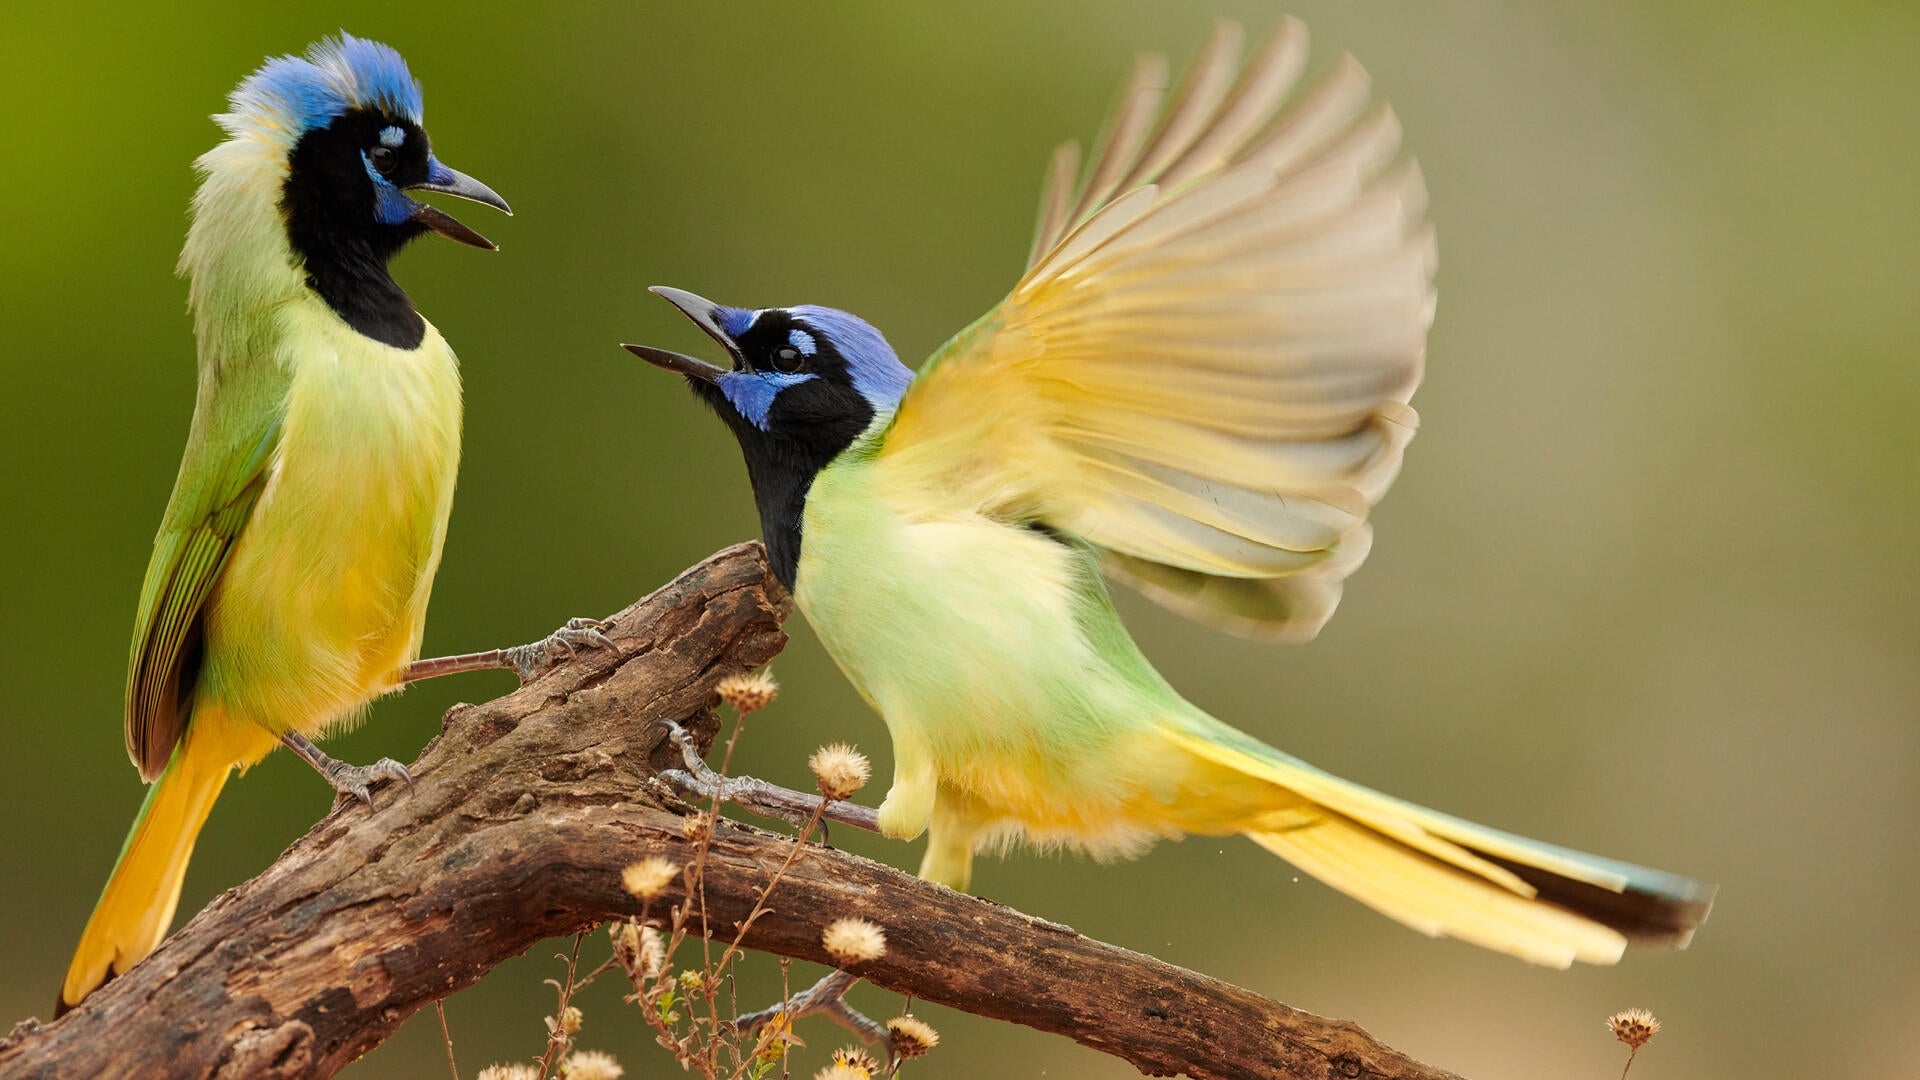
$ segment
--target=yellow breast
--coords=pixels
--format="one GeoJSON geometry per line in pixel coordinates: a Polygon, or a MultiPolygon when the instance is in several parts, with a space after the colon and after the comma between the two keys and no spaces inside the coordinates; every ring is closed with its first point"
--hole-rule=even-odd
{"type": "Polygon", "coordinates": [[[432,325],[416,350],[393,349],[356,333],[317,300],[285,309],[284,348],[293,374],[279,446],[269,467],[269,480],[227,567],[208,617],[207,663],[229,711],[277,731],[313,731],[345,716],[372,697],[396,684],[399,670],[417,655],[431,583],[438,564],[456,478],[461,436],[460,383],[456,358],[432,325]]]}

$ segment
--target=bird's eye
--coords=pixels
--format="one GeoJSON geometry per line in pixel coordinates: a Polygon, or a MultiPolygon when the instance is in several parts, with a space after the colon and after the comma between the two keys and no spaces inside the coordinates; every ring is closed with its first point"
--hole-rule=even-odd
{"type": "Polygon", "coordinates": [[[781,373],[793,373],[798,371],[802,365],[802,356],[795,348],[783,346],[774,352],[772,360],[774,368],[781,373]]]}
{"type": "Polygon", "coordinates": [[[375,169],[383,175],[389,174],[398,162],[393,150],[385,146],[375,146],[368,153],[369,158],[375,169]]]}

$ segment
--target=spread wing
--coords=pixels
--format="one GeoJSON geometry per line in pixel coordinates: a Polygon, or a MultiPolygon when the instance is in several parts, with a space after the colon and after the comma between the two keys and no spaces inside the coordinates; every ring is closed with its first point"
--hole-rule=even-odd
{"type": "Polygon", "coordinates": [[[125,710],[127,748],[143,779],[150,782],[163,772],[189,718],[192,692],[199,667],[202,620],[205,605],[268,480],[268,472],[280,434],[280,403],[276,394],[248,394],[236,386],[232,398],[219,401],[204,391],[175,488],[155,544],[142,589],[130,655],[125,710]]]}
{"type": "Polygon", "coordinates": [[[1306,30],[1291,19],[1241,68],[1239,28],[1223,23],[1165,109],[1165,63],[1153,57],[1140,62],[1083,180],[1071,143],[1054,155],[1029,268],[1009,297],[929,359],[904,398],[880,452],[896,467],[917,470],[922,481],[955,487],[985,513],[1060,527],[1108,550],[1110,572],[1171,608],[1238,633],[1267,638],[1308,639],[1324,624],[1371,540],[1367,513],[1395,477],[1417,417],[1407,403],[1420,379],[1434,306],[1435,251],[1421,176],[1411,162],[1396,165],[1400,126],[1385,105],[1369,106],[1369,79],[1349,57],[1287,104],[1306,62],[1306,30]]]}

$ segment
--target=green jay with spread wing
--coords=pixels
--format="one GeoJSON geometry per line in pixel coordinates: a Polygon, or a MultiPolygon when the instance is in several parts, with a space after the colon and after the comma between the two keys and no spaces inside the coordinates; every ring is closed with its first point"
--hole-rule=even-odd
{"type": "Polygon", "coordinates": [[[188,280],[198,347],[198,393],[186,450],[157,537],[137,607],[125,704],[127,750],[150,790],[72,959],[55,1009],[62,1012],[154,950],[171,923],[195,840],[228,776],[285,744],[313,764],[337,791],[367,801],[372,783],[409,778],[391,759],[357,768],[325,756],[309,739],[355,721],[370,700],[421,676],[511,666],[525,676],[559,650],[605,640],[586,619],[532,646],[417,662],[427,606],[451,508],[461,444],[461,383],[455,354],[388,273],[388,261],[413,239],[430,231],[490,251],[493,243],[447,213],[410,196],[435,191],[509,210],[489,187],[440,163],[422,125],[422,92],[399,53],[384,45],[343,34],[296,56],[270,59],[231,94],[229,112],[216,117],[228,138],[197,161],[203,175],[179,269],[188,280]]]}
{"type": "Polygon", "coordinates": [[[1435,246],[1421,173],[1399,155],[1400,126],[1348,58],[1294,97],[1307,58],[1304,29],[1290,20],[1242,66],[1238,29],[1224,25],[1174,93],[1158,59],[1140,63],[1086,170],[1070,144],[1054,156],[1028,268],[1006,298],[910,372],[875,328],[847,312],[816,306],[734,308],[676,289],[656,288],[727,352],[725,368],[654,347],[626,348],[681,377],[733,432],[743,453],[772,565],[834,659],[891,732],[895,768],[878,823],[893,838],[928,837],[921,875],[964,890],[975,852],[1017,841],[1127,857],[1168,836],[1237,834],[1401,923],[1551,966],[1617,962],[1629,942],[1684,945],[1710,909],[1713,887],[1667,873],[1542,843],[1408,803],[1322,771],[1201,711],[1156,672],[1121,625],[1106,582],[1120,580],[1174,610],[1234,633],[1281,641],[1308,640],[1325,624],[1370,545],[1369,511],[1393,482],[1418,421],[1409,401],[1420,381],[1435,304],[1435,246]]]}

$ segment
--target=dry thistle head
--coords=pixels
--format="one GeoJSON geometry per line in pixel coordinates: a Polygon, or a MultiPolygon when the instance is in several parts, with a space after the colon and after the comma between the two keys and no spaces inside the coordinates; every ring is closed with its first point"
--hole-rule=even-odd
{"type": "Polygon", "coordinates": [[[680,874],[680,866],[660,856],[650,856],[625,867],[622,876],[623,887],[632,895],[643,900],[652,900],[680,874]]]}
{"type": "Polygon", "coordinates": [[[678,983],[681,988],[689,992],[696,992],[705,988],[707,980],[703,972],[693,969],[685,969],[678,975],[678,983]]]}
{"type": "Polygon", "coordinates": [[[685,838],[696,838],[702,835],[714,822],[713,816],[705,810],[697,810],[681,819],[681,832],[685,838]]]}
{"type": "Polygon", "coordinates": [[[841,801],[849,798],[866,784],[871,774],[871,766],[868,759],[851,746],[843,743],[835,743],[817,749],[810,757],[808,763],[816,778],[818,788],[822,795],[831,800],[841,801]]]}
{"type": "Polygon", "coordinates": [[[890,1035],[890,1044],[893,1052],[903,1059],[922,1056],[939,1043],[938,1033],[924,1021],[910,1015],[896,1017],[888,1021],[886,1025],[890,1035]]]}
{"type": "Polygon", "coordinates": [[[632,921],[608,923],[608,931],[613,955],[618,963],[630,973],[635,973],[639,960],[642,944],[641,928],[632,921]]]}
{"type": "Polygon", "coordinates": [[[634,981],[654,978],[665,968],[664,939],[660,932],[650,927],[643,927],[631,921],[608,924],[614,958],[634,981]]]}
{"type": "Polygon", "coordinates": [[[599,1051],[587,1050],[574,1052],[562,1061],[560,1075],[567,1080],[617,1080],[624,1075],[624,1069],[613,1055],[599,1051]]]}
{"type": "Polygon", "coordinates": [[[843,917],[828,925],[822,934],[822,943],[831,956],[843,964],[876,959],[884,954],[886,949],[885,934],[879,926],[858,917],[843,917]]]}
{"type": "Polygon", "coordinates": [[[649,926],[641,929],[641,938],[638,968],[642,978],[653,978],[665,971],[667,965],[666,942],[665,935],[649,926]]]}
{"type": "Polygon", "coordinates": [[[549,1033],[555,1035],[571,1035],[580,1031],[583,1025],[584,1015],[579,1008],[569,1005],[563,1010],[558,1018],[550,1017],[545,1018],[549,1033]]]}
{"type": "Polygon", "coordinates": [[[834,1050],[830,1063],[835,1066],[842,1066],[863,1070],[869,1075],[879,1072],[880,1064],[865,1050],[853,1047],[845,1047],[834,1050]]]}
{"type": "Polygon", "coordinates": [[[475,1080],[540,1080],[540,1070],[534,1066],[522,1063],[494,1064],[481,1069],[475,1080]]]}
{"type": "Polygon", "coordinates": [[[874,1071],[847,1064],[834,1063],[818,1071],[813,1080],[872,1080],[874,1071]]]}
{"type": "Polygon", "coordinates": [[[719,696],[744,717],[767,706],[776,698],[779,689],[769,667],[759,671],[751,673],[738,673],[725,677],[718,682],[715,689],[719,696]]]}
{"type": "Polygon", "coordinates": [[[1636,1052],[1660,1032],[1661,1024],[1647,1009],[1631,1008],[1615,1014],[1607,1019],[1606,1025],[1616,1038],[1636,1052]]]}

